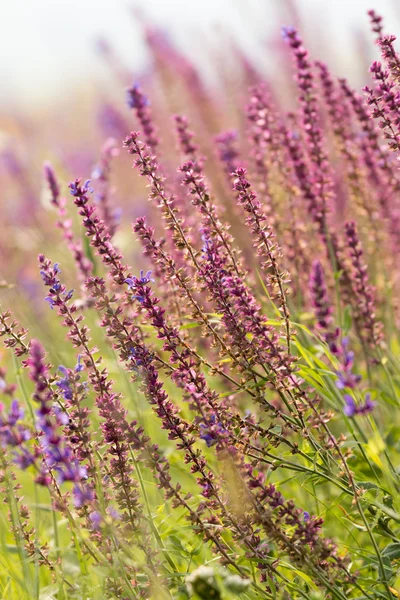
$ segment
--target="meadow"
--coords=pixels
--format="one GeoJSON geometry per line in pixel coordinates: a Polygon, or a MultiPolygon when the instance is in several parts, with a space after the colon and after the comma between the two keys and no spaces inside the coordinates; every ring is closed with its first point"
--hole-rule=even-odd
{"type": "Polygon", "coordinates": [[[1,149],[2,215],[0,298],[0,597],[8,600],[127,599],[177,600],[288,599],[391,600],[400,597],[400,418],[400,252],[400,60],[395,41],[378,14],[370,10],[371,42],[380,58],[362,76],[367,85],[358,90],[309,53],[297,28],[284,27],[274,50],[282,64],[280,75],[268,79],[232,41],[235,77],[220,64],[218,85],[212,86],[164,33],[143,23],[152,60],[147,74],[127,87],[127,71],[106,41],[98,45],[117,97],[97,96],[95,106],[77,102],[75,127],[59,113],[30,122],[17,115],[2,123],[14,134],[1,149]],[[38,149],[33,163],[25,158],[28,146],[38,149]]]}

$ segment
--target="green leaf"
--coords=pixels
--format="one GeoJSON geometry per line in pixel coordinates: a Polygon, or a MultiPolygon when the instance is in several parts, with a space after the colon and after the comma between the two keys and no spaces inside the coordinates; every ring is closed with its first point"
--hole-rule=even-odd
{"type": "Polygon", "coordinates": [[[376,484],[372,482],[364,481],[358,481],[360,482],[356,482],[356,483],[359,488],[363,488],[367,490],[375,489],[378,490],[382,490],[382,488],[376,484]]]}
{"type": "Polygon", "coordinates": [[[382,555],[383,569],[382,568],[380,564],[379,567],[379,576],[382,581],[389,581],[393,576],[393,570],[391,564],[390,558],[382,555]]]}
{"type": "Polygon", "coordinates": [[[304,572],[297,569],[293,569],[294,573],[295,573],[307,583],[312,590],[317,591],[318,591],[318,588],[312,579],[305,573],[304,572]]]}
{"type": "Polygon", "coordinates": [[[383,549],[382,553],[382,557],[388,557],[391,561],[400,558],[400,544],[399,542],[395,542],[390,544],[383,549]]]}

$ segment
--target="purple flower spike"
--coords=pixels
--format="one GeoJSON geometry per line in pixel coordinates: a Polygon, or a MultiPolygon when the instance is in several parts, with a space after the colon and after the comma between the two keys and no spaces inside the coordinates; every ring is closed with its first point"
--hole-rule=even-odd
{"type": "Polygon", "coordinates": [[[296,34],[296,30],[293,27],[289,26],[282,26],[281,28],[281,32],[282,38],[286,41],[287,41],[293,36],[296,34]]]}
{"type": "Polygon", "coordinates": [[[344,397],[345,403],[344,413],[349,417],[354,417],[358,415],[366,415],[372,412],[377,403],[371,401],[370,394],[366,394],[364,404],[357,405],[353,397],[346,393],[344,397]]]}
{"type": "Polygon", "coordinates": [[[344,414],[345,412],[346,416],[351,417],[355,416],[357,409],[355,402],[353,398],[353,397],[346,393],[344,397],[345,403],[344,414]]]}
{"type": "Polygon", "coordinates": [[[76,484],[73,489],[74,502],[75,508],[80,508],[84,506],[93,502],[94,498],[94,493],[92,488],[88,486],[84,486],[76,484]]]}

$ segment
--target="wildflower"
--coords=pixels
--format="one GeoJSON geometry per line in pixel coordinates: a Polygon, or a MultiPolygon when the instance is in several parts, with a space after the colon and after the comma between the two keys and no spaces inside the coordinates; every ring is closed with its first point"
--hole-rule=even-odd
{"type": "Polygon", "coordinates": [[[363,257],[364,252],[359,238],[355,222],[351,221],[345,224],[345,228],[347,243],[352,264],[352,270],[350,274],[353,291],[356,298],[355,312],[359,317],[362,328],[361,335],[371,348],[375,348],[381,341],[382,337],[381,333],[382,325],[377,321],[375,313],[375,297],[374,290],[369,283],[368,270],[367,266],[364,262],[363,257]]]}
{"type": "MultiPolygon", "coordinates": [[[[54,399],[51,389],[46,382],[48,377],[48,369],[44,361],[44,350],[39,342],[32,340],[29,355],[25,365],[29,368],[30,377],[35,384],[35,392],[33,398],[39,404],[36,413],[36,429],[39,433],[39,445],[45,461],[42,465],[38,466],[39,473],[37,477],[37,482],[43,485],[47,485],[48,477],[48,470],[56,472],[59,483],[67,481],[79,482],[88,478],[86,467],[80,464],[79,460],[75,458],[66,438],[59,431],[59,425],[65,425],[65,419],[59,409],[55,410],[53,403],[54,399]]],[[[63,392],[66,399],[71,400],[72,392],[67,378],[68,370],[61,366],[60,371],[64,374],[64,378],[58,383],[63,392]]],[[[58,266],[54,265],[53,274],[59,272],[58,266]]]]}
{"type": "Polygon", "coordinates": [[[310,211],[323,241],[326,245],[329,228],[327,219],[330,200],[333,195],[333,181],[327,153],[324,147],[324,140],[319,117],[317,92],[308,52],[304,47],[297,31],[291,27],[286,27],[284,31],[284,38],[292,50],[296,67],[296,79],[299,91],[299,97],[302,113],[302,127],[307,143],[306,148],[311,164],[308,166],[298,141],[292,138],[289,144],[289,149],[293,162],[298,181],[305,198],[309,203],[310,211]]]}
{"type": "Polygon", "coordinates": [[[189,128],[189,123],[188,118],[184,116],[176,115],[174,118],[178,134],[179,144],[182,151],[185,156],[189,159],[196,161],[196,153],[199,147],[193,142],[194,134],[189,128]]]}
{"type": "Polygon", "coordinates": [[[344,413],[349,417],[354,417],[358,415],[365,415],[373,411],[373,410],[376,405],[376,403],[371,400],[370,394],[365,394],[365,403],[357,405],[353,397],[346,393],[344,397],[345,402],[344,413]]]}
{"type": "Polygon", "coordinates": [[[135,84],[127,90],[127,100],[128,106],[134,110],[144,134],[146,144],[155,152],[159,143],[156,133],[156,129],[153,123],[150,106],[150,102],[147,96],[142,91],[139,84],[135,84]]]}
{"type": "Polygon", "coordinates": [[[73,489],[74,502],[75,508],[80,508],[87,505],[92,503],[94,499],[94,493],[93,489],[89,486],[81,485],[76,484],[73,489]]]}
{"type": "Polygon", "coordinates": [[[94,529],[99,529],[103,519],[102,518],[101,514],[97,511],[92,511],[94,512],[90,513],[89,518],[91,522],[94,529]]]}
{"type": "Polygon", "coordinates": [[[58,370],[65,376],[56,382],[57,388],[58,387],[62,390],[63,396],[65,400],[70,400],[72,399],[73,391],[71,387],[71,384],[68,371],[64,366],[60,365],[58,370]]]}
{"type": "Polygon", "coordinates": [[[290,26],[282,26],[281,29],[281,33],[282,37],[286,42],[290,41],[292,37],[296,34],[296,31],[294,27],[290,26]]]}
{"type": "Polygon", "coordinates": [[[378,15],[375,11],[371,9],[372,10],[368,10],[367,14],[369,15],[371,21],[372,31],[376,33],[378,35],[378,39],[380,39],[382,35],[383,29],[382,23],[383,19],[382,16],[378,15]]]}
{"type": "MultiPolygon", "coordinates": [[[[77,197],[80,193],[79,189],[79,185],[77,181],[69,183],[70,192],[72,196],[77,197]]],[[[91,179],[87,179],[84,183],[81,189],[84,193],[91,192],[89,193],[94,193],[94,189],[90,186],[91,179]]]]}
{"type": "Polygon", "coordinates": [[[220,440],[223,435],[226,431],[221,422],[217,422],[216,415],[211,415],[210,420],[206,423],[200,423],[200,432],[201,430],[200,438],[206,442],[207,448],[216,445],[220,440]]]}
{"type": "Polygon", "coordinates": [[[147,96],[146,96],[141,92],[139,84],[135,83],[132,87],[127,90],[127,102],[129,107],[132,108],[139,109],[150,105],[150,102],[147,96]]]}
{"type": "Polygon", "coordinates": [[[59,206],[60,188],[53,168],[51,164],[47,162],[44,165],[44,173],[47,180],[48,185],[51,192],[51,201],[54,206],[59,206]]]}
{"type": "Polygon", "coordinates": [[[145,275],[143,270],[140,271],[140,275],[137,279],[137,277],[127,278],[125,281],[131,289],[132,289],[137,281],[138,281],[143,284],[147,284],[151,282],[155,282],[153,278],[151,277],[152,273],[152,271],[151,270],[147,271],[146,275],[145,275]]]}
{"type": "Polygon", "coordinates": [[[238,162],[239,152],[235,144],[238,138],[238,134],[237,131],[227,131],[216,136],[215,140],[217,144],[219,158],[223,165],[225,171],[228,176],[238,168],[239,164],[238,162]]]}

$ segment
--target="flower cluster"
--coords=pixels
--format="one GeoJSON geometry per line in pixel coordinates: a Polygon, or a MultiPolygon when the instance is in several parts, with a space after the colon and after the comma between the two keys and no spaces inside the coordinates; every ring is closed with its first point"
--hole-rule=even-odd
{"type": "MultiPolygon", "coordinates": [[[[0,334],[5,350],[0,352],[0,495],[10,526],[4,542],[0,588],[5,596],[105,597],[117,600],[185,597],[214,598],[244,594],[248,600],[282,598],[391,600],[398,590],[399,502],[398,445],[400,285],[400,170],[400,62],[394,35],[385,35],[381,16],[368,13],[382,58],[371,66],[372,82],[363,96],[309,53],[296,28],[286,27],[274,51],[293,67],[294,81],[289,81],[286,68],[268,80],[232,41],[236,77],[230,77],[228,61],[217,91],[163,33],[145,24],[145,17],[136,10],[153,60],[149,73],[127,90],[127,104],[140,131],[133,131],[108,97],[101,98],[97,120],[102,141],[97,152],[81,132],[78,145],[67,152],[74,136],[66,136],[55,155],[62,174],[72,172],[68,195],[50,163],[45,163],[46,202],[38,203],[28,162],[11,146],[0,152],[5,192],[18,190],[19,200],[6,211],[4,233],[0,241],[2,267],[1,294],[22,322],[30,316],[32,336],[7,310],[0,310],[0,334]],[[30,249],[38,247],[39,274],[31,265],[30,249]],[[291,113],[284,110],[286,90],[292,90],[291,113]],[[57,228],[61,229],[67,251],[59,250],[57,228]],[[123,213],[114,208],[114,188],[123,213]],[[33,512],[22,504],[21,487],[33,512]],[[57,318],[61,323],[66,339],[59,338],[57,318]],[[11,570],[8,551],[18,560],[11,570]],[[93,181],[76,176],[90,172],[93,181]]],[[[109,44],[103,42],[99,48],[121,89],[128,73],[109,44]]]]}
{"type": "Polygon", "coordinates": [[[352,417],[359,415],[364,415],[372,411],[376,402],[372,402],[369,394],[365,394],[365,402],[357,405],[353,396],[347,392],[354,392],[358,387],[362,379],[361,375],[353,373],[355,355],[353,351],[349,350],[349,341],[348,337],[343,337],[340,328],[335,326],[334,311],[329,298],[323,267],[319,261],[314,261],[310,279],[310,292],[318,328],[331,353],[339,361],[339,369],[336,370],[336,379],[335,383],[337,388],[346,392],[343,397],[345,403],[344,412],[347,416],[352,417]]]}

